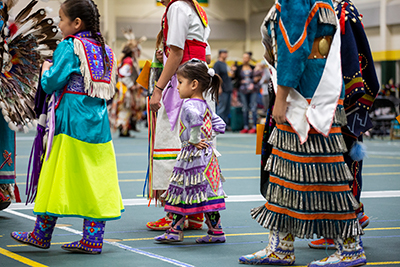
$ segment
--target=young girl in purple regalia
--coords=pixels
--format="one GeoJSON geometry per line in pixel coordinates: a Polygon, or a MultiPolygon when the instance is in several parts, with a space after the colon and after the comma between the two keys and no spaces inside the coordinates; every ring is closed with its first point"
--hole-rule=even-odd
{"type": "Polygon", "coordinates": [[[180,119],[180,129],[179,133],[182,147],[171,175],[168,189],[162,196],[166,200],[165,211],[173,214],[173,220],[170,228],[163,235],[155,237],[156,242],[176,242],[183,241],[183,228],[186,215],[205,213],[206,223],[209,229],[207,235],[196,240],[197,243],[218,243],[225,242],[225,236],[221,226],[219,211],[225,209],[225,194],[223,190],[218,159],[219,154],[213,146],[213,139],[219,133],[224,133],[226,125],[222,119],[212,111],[202,95],[209,93],[217,100],[221,80],[219,76],[203,62],[195,59],[184,64],[179,68],[177,73],[179,94],[182,99],[189,98],[183,103],[180,119]]]}

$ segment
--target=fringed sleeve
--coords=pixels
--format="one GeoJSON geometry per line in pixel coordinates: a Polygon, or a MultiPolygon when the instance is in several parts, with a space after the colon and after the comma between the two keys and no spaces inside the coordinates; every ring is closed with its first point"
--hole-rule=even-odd
{"type": "Polygon", "coordinates": [[[41,80],[41,84],[43,89],[47,94],[51,94],[55,91],[63,89],[68,82],[72,73],[81,74],[79,58],[74,54],[74,49],[73,40],[67,39],[58,44],[57,48],[53,55],[53,65],[49,70],[44,72],[41,80]]]}

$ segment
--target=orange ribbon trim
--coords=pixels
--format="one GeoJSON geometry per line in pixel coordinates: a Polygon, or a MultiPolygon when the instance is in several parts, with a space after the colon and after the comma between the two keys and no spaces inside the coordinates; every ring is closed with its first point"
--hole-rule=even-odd
{"type": "Polygon", "coordinates": [[[270,183],[274,183],[278,185],[282,186],[286,188],[298,191],[307,192],[315,192],[313,191],[322,192],[346,192],[350,190],[349,185],[302,185],[296,184],[292,182],[286,181],[275,176],[271,175],[270,178],[270,183]]]}
{"type": "Polygon", "coordinates": [[[267,202],[264,206],[270,211],[281,214],[284,214],[296,219],[305,220],[326,220],[324,219],[331,220],[351,220],[356,218],[356,216],[354,212],[350,212],[347,214],[341,214],[333,213],[335,214],[320,213],[308,214],[296,212],[283,208],[272,205],[271,205],[267,202]]]}
{"type": "Polygon", "coordinates": [[[294,162],[305,163],[339,163],[344,162],[344,160],[343,155],[337,156],[318,156],[314,157],[306,156],[299,156],[283,152],[274,148],[273,147],[272,154],[280,157],[294,162]]]}

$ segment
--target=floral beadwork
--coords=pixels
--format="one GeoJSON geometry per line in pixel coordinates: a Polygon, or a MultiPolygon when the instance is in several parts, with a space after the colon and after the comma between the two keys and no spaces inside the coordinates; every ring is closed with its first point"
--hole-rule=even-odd
{"type": "MultiPolygon", "coordinates": [[[[88,39],[84,38],[78,34],[73,37],[81,42],[85,51],[90,73],[93,81],[98,82],[103,82],[110,83],[111,81],[112,72],[105,73],[103,78],[104,66],[102,56],[103,56],[101,52],[102,48],[101,45],[94,42],[88,39]]],[[[114,60],[112,51],[110,47],[106,46],[106,52],[109,57],[111,63],[114,64],[114,60]]],[[[111,69],[114,67],[111,65],[110,68],[111,69]]]]}

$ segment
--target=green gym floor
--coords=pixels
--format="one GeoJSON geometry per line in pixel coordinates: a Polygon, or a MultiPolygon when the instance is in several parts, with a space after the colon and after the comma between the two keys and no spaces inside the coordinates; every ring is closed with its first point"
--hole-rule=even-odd
{"type": "MultiPolygon", "coordinates": [[[[86,255],[70,253],[60,249],[63,243],[79,240],[83,220],[75,218],[61,218],[53,236],[51,249],[43,250],[19,244],[10,238],[10,231],[32,231],[34,224],[33,205],[13,204],[7,209],[0,212],[0,266],[175,266],[239,266],[238,260],[240,256],[258,251],[267,245],[268,232],[250,217],[250,209],[265,203],[259,193],[259,176],[260,156],[255,155],[255,135],[242,135],[230,132],[218,138],[218,149],[221,153],[220,163],[226,182],[223,187],[229,196],[226,200],[227,209],[221,212],[222,222],[227,238],[227,243],[202,245],[194,243],[197,237],[206,234],[206,230],[186,231],[183,243],[165,244],[158,244],[153,241],[153,237],[162,233],[147,229],[146,222],[160,218],[165,215],[162,208],[147,205],[148,201],[142,195],[147,166],[147,138],[146,129],[142,128],[140,133],[135,133],[135,138],[120,138],[114,135],[114,142],[119,173],[119,178],[125,209],[121,219],[107,223],[105,236],[106,242],[101,255],[86,255]]],[[[365,232],[363,239],[368,265],[387,266],[400,266],[400,141],[392,141],[375,139],[365,141],[369,151],[369,157],[365,160],[362,202],[371,221],[365,232]]],[[[28,162],[34,134],[17,134],[17,180],[24,203],[25,184],[28,162]]],[[[308,240],[297,239],[295,243],[296,266],[303,266],[315,259],[321,259],[334,251],[309,249],[307,244],[308,240]]]]}

